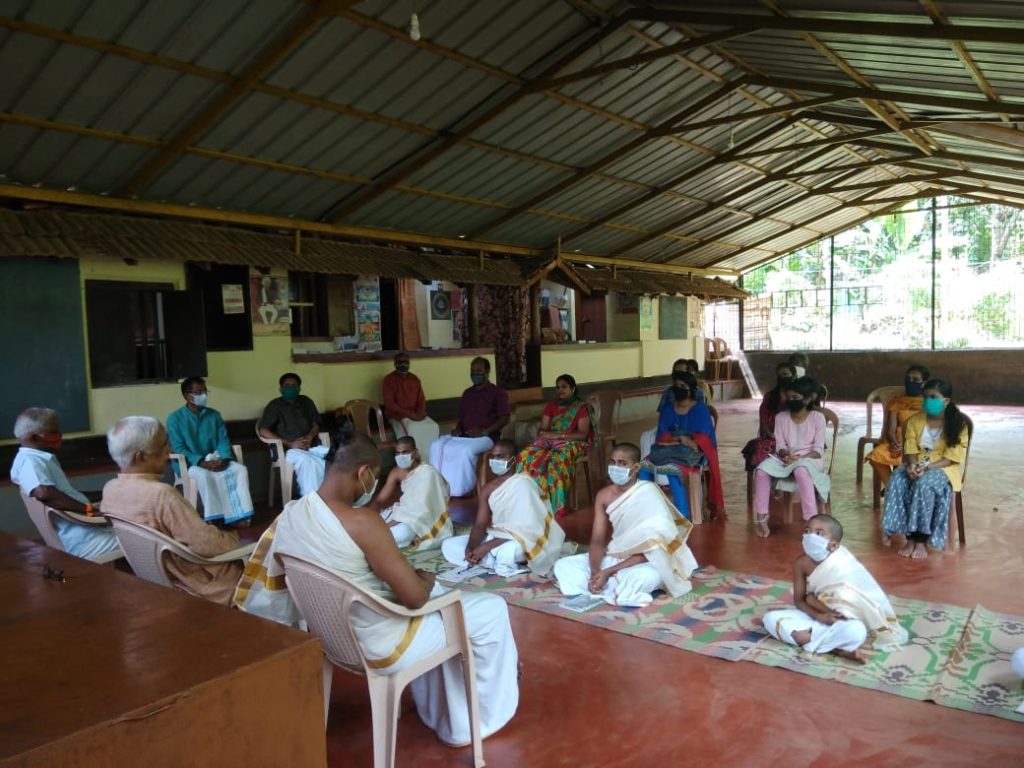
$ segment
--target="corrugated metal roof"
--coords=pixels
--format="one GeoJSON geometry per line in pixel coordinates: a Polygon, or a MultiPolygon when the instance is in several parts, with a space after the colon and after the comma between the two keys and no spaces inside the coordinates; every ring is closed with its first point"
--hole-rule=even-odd
{"type": "Polygon", "coordinates": [[[408,0],[363,0],[340,4],[287,0],[6,1],[0,11],[0,181],[287,216],[448,237],[473,233],[481,242],[552,249],[560,237],[567,251],[740,269],[816,232],[828,233],[913,190],[901,176],[945,174],[917,189],[947,190],[1023,204],[1020,119],[1024,118],[1024,4],[1014,2],[779,0],[770,4],[752,0],[557,3],[541,0],[489,3],[455,0],[418,6],[422,40],[410,40],[408,0]],[[761,26],[668,56],[659,50],[754,23],[761,26]],[[630,19],[587,48],[581,44],[621,11],[630,19]],[[635,62],[581,78],[579,72],[640,56],[635,62]],[[236,79],[257,63],[263,64],[247,86],[231,90],[236,79]],[[676,115],[677,131],[654,130],[676,115]],[[290,29],[301,29],[287,47],[281,41],[290,29]],[[875,197],[862,185],[878,183],[875,197]]]}

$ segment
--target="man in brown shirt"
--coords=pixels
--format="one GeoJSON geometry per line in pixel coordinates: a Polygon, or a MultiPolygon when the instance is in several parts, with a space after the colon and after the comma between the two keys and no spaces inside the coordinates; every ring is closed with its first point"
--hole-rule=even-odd
{"type": "MultiPolygon", "coordinates": [[[[210,557],[239,547],[238,534],[223,531],[203,521],[201,515],[173,488],[161,481],[170,453],[166,430],[157,419],[141,416],[130,416],[120,420],[107,434],[108,452],[121,469],[120,476],[104,485],[102,507],[104,513],[142,524],[168,536],[190,548],[198,555],[210,557]]],[[[241,561],[209,565],[194,564],[169,554],[165,569],[175,586],[190,594],[228,605],[242,572],[241,561]]]]}

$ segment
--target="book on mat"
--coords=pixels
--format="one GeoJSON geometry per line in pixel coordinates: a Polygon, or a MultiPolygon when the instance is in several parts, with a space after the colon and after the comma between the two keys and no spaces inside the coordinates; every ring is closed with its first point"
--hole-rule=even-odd
{"type": "Polygon", "coordinates": [[[598,596],[589,594],[578,594],[559,603],[559,607],[563,608],[570,611],[583,613],[590,610],[605,603],[604,599],[598,596]]]}

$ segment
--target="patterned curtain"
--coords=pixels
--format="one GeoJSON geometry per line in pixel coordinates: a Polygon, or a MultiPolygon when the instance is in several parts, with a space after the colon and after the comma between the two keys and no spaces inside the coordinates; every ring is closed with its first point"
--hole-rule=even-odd
{"type": "Polygon", "coordinates": [[[398,286],[398,300],[400,320],[399,341],[402,350],[415,350],[421,348],[421,339],[419,329],[416,296],[417,281],[409,278],[401,278],[397,280],[398,286]]]}
{"type": "Polygon", "coordinates": [[[495,348],[496,371],[494,379],[498,385],[507,388],[520,387],[526,380],[526,347],[529,334],[529,294],[527,290],[510,286],[487,286],[479,285],[475,287],[478,293],[480,345],[495,348]]]}

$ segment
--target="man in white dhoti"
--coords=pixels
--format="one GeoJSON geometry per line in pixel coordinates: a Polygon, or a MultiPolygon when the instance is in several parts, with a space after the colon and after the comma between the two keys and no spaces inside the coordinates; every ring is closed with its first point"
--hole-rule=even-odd
{"type": "Polygon", "coordinates": [[[407,436],[398,439],[395,446],[395,468],[391,470],[383,487],[371,503],[372,507],[380,511],[399,547],[418,551],[434,548],[453,535],[453,528],[448,512],[449,492],[447,483],[437,470],[429,464],[422,463],[420,454],[412,437],[407,436]]]}
{"type": "MultiPolygon", "coordinates": [[[[200,377],[188,377],[181,384],[181,392],[186,404],[168,416],[167,431],[172,452],[184,456],[189,477],[196,484],[203,503],[203,517],[206,522],[221,519],[228,524],[247,525],[254,513],[249,490],[249,480],[246,465],[233,461],[234,455],[224,422],[219,412],[207,406],[208,394],[205,380],[200,377]]],[[[173,467],[176,473],[179,466],[174,463],[173,467]]]]}
{"type": "MultiPolygon", "coordinates": [[[[286,593],[282,568],[273,555],[281,552],[306,559],[334,572],[387,599],[412,609],[422,607],[430,597],[445,591],[434,583],[434,574],[411,568],[378,512],[365,506],[375,490],[380,464],[377,448],[366,435],[347,433],[329,454],[327,474],[320,490],[288,504],[255,551],[235,594],[235,604],[245,611],[294,625],[299,617],[286,593]]],[[[518,709],[518,657],[505,603],[499,596],[487,593],[464,593],[461,600],[475,664],[482,734],[485,738],[505,725],[518,709]]],[[[439,649],[444,642],[444,626],[439,614],[429,614],[421,619],[385,618],[363,605],[355,605],[349,618],[366,659],[380,672],[397,672],[439,649]]],[[[460,660],[455,657],[413,681],[410,686],[420,719],[446,744],[457,747],[470,742],[469,720],[460,660]]]]}
{"type": "MultiPolygon", "coordinates": [[[[307,396],[300,394],[302,380],[296,373],[285,373],[279,379],[280,397],[268,403],[257,427],[262,436],[273,439],[280,439],[286,449],[285,459],[294,466],[300,496],[316,491],[324,477],[324,459],[328,451],[327,447],[313,444],[320,432],[320,417],[314,402],[307,396]]],[[[283,499],[286,504],[290,499],[283,499]]]]}
{"type": "Polygon", "coordinates": [[[427,415],[425,395],[420,379],[410,371],[410,356],[404,351],[394,355],[394,371],[385,376],[382,383],[382,393],[384,410],[396,437],[408,436],[412,437],[425,455],[429,456],[430,447],[439,437],[439,428],[437,423],[427,415]]]}
{"type": "Polygon", "coordinates": [[[459,406],[459,419],[451,434],[436,440],[430,448],[430,463],[438,469],[449,483],[451,495],[457,497],[468,495],[475,488],[477,456],[491,450],[502,429],[509,421],[511,412],[507,392],[489,382],[490,363],[486,358],[478,357],[471,362],[471,379],[473,384],[463,392],[459,406]]]}
{"type": "Polygon", "coordinates": [[[511,576],[528,570],[538,577],[549,577],[566,538],[564,532],[555,520],[550,506],[542,495],[536,483],[528,473],[513,473],[516,457],[516,446],[509,440],[498,440],[489,456],[490,467],[495,476],[481,491],[476,518],[470,534],[450,538],[442,543],[442,552],[448,561],[458,566],[481,565],[503,576],[511,576]]]}
{"type": "Polygon", "coordinates": [[[641,451],[631,443],[619,443],[613,450],[609,459],[608,471],[612,484],[601,489],[596,496],[592,536],[588,553],[563,558],[555,564],[554,573],[561,591],[568,596],[590,593],[599,596],[612,605],[642,607],[651,604],[653,591],[665,588],[674,598],[688,593],[693,587],[688,578],[699,565],[685,542],[692,527],[654,482],[637,480],[641,451]],[[609,525],[612,539],[608,540],[609,525]]]}
{"type": "Polygon", "coordinates": [[[811,653],[831,653],[863,663],[867,660],[862,648],[869,634],[873,636],[875,649],[891,649],[908,642],[908,633],[900,624],[888,599],[874,578],[849,550],[841,545],[843,530],[837,519],[821,513],[806,522],[803,539],[803,553],[794,562],[794,608],[771,611],[764,616],[763,623],[769,634],[782,642],[799,646],[811,653]]]}

